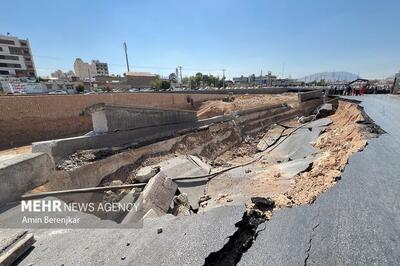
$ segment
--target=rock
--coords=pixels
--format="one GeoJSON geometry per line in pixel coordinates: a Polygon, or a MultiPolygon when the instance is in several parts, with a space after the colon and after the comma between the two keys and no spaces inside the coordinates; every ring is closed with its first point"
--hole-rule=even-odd
{"type": "Polygon", "coordinates": [[[325,103],[327,104],[323,104],[318,110],[317,117],[318,119],[321,118],[331,115],[334,113],[333,105],[329,103],[325,103]]]}
{"type": "Polygon", "coordinates": [[[275,202],[269,197],[266,198],[262,197],[253,197],[252,196],[251,201],[258,209],[265,210],[269,210],[274,208],[275,206],[275,202]]]}
{"type": "Polygon", "coordinates": [[[222,199],[227,197],[229,195],[227,194],[219,194],[216,200],[218,201],[222,199]]]}
{"type": "Polygon", "coordinates": [[[123,182],[120,180],[113,180],[112,182],[111,180],[110,186],[118,186],[123,185],[123,182]]]}
{"type": "Polygon", "coordinates": [[[159,234],[163,232],[163,229],[161,227],[157,229],[157,233],[159,234]]]}
{"type": "Polygon", "coordinates": [[[234,201],[232,200],[234,199],[229,198],[225,201],[230,202],[234,201]]]}
{"type": "Polygon", "coordinates": [[[172,211],[174,215],[178,216],[180,215],[187,216],[191,215],[190,210],[190,206],[187,194],[186,193],[182,193],[181,195],[175,196],[173,201],[174,203],[173,211],[172,211]]]}
{"type": "Polygon", "coordinates": [[[137,182],[144,183],[148,182],[148,181],[158,173],[160,172],[160,167],[158,166],[149,166],[141,168],[140,168],[137,173],[135,179],[137,182]]]}
{"type": "Polygon", "coordinates": [[[186,193],[182,193],[179,195],[174,197],[174,202],[177,204],[185,205],[189,206],[189,204],[188,197],[186,193]]]}
{"type": "Polygon", "coordinates": [[[251,170],[250,169],[246,169],[245,172],[246,173],[251,173],[251,170]]]}
{"type": "Polygon", "coordinates": [[[316,115],[311,115],[309,116],[303,116],[298,119],[299,122],[302,123],[306,123],[312,121],[316,119],[316,115]]]}

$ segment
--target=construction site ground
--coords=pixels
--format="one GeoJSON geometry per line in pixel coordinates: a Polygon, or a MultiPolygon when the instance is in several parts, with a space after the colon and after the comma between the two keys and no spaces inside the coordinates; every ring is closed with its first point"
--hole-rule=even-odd
{"type": "MultiPolygon", "coordinates": [[[[242,265],[305,265],[309,264],[350,265],[364,265],[373,262],[380,265],[396,265],[400,263],[398,226],[400,207],[396,199],[399,188],[398,167],[400,130],[397,115],[399,111],[399,99],[388,96],[364,96],[356,99],[361,100],[366,112],[375,123],[358,108],[356,103],[341,101],[335,114],[328,117],[331,122],[324,121],[310,129],[306,125],[288,137],[304,139],[304,133],[295,134],[299,132],[317,130],[317,136],[310,144],[311,148],[297,150],[290,159],[275,161],[283,158],[279,152],[283,144],[257,161],[242,168],[233,169],[211,179],[208,185],[208,192],[215,191],[204,208],[206,211],[194,215],[177,217],[166,215],[160,218],[146,220],[142,229],[122,229],[32,230],[38,240],[36,246],[20,260],[21,265],[39,264],[45,260],[48,265],[61,264],[104,264],[125,265],[129,264],[200,265],[217,258],[215,264],[235,252],[235,263],[242,265]],[[271,196],[277,203],[272,216],[258,227],[258,231],[247,249],[237,251],[236,240],[242,237],[239,233],[238,222],[243,220],[244,204],[232,204],[238,200],[237,193],[224,193],[235,186],[244,188],[242,192],[245,197],[256,195],[271,196]],[[287,165],[296,161],[305,162],[307,167],[284,182],[282,176],[294,168],[287,165]],[[239,185],[227,183],[229,178],[238,180],[239,185]],[[313,157],[312,165],[307,162],[307,157],[313,157]],[[246,177],[242,182],[234,175],[246,177]],[[255,184],[261,189],[255,191],[255,184]],[[162,227],[162,233],[156,233],[162,227]],[[253,182],[253,186],[245,184],[253,182]]],[[[252,148],[262,136],[244,139],[229,152],[224,152],[212,159],[205,160],[215,171],[256,159],[261,154],[252,148]]],[[[146,165],[156,164],[175,155],[175,153],[147,160],[146,165]]],[[[289,134],[299,127],[296,121],[292,121],[288,130],[289,134]]],[[[1,219],[12,215],[13,209],[1,214],[1,219]]]]}
{"type": "Polygon", "coordinates": [[[284,103],[294,107],[297,106],[297,94],[293,93],[282,93],[284,94],[260,95],[246,95],[234,96],[233,101],[229,102],[222,100],[214,100],[206,101],[198,108],[197,113],[199,119],[209,118],[215,116],[226,114],[234,111],[247,109],[262,106],[278,104],[282,104],[284,103]]]}

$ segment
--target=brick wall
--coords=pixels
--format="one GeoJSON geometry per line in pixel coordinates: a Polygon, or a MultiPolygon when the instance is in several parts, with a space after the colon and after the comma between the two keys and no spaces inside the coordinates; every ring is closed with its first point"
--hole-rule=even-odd
{"type": "Polygon", "coordinates": [[[112,94],[88,95],[56,95],[34,96],[6,96],[0,97],[0,149],[27,144],[37,141],[46,140],[82,134],[92,130],[91,120],[91,116],[80,116],[81,112],[88,106],[98,103],[107,103],[142,106],[149,106],[184,109],[192,109],[191,104],[187,102],[187,96],[191,97],[195,104],[210,99],[222,98],[224,95],[211,94],[142,93],[114,93],[112,94]]]}

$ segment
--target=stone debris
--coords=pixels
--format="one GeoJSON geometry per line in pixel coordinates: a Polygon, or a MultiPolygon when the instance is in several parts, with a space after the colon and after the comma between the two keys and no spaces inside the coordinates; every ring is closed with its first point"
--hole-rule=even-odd
{"type": "Polygon", "coordinates": [[[301,116],[298,120],[298,122],[302,123],[302,124],[312,121],[316,119],[316,115],[311,115],[309,116],[301,116]]]}
{"type": "Polygon", "coordinates": [[[158,173],[160,172],[160,166],[149,166],[141,168],[140,168],[136,174],[135,178],[133,179],[137,182],[141,183],[145,183],[147,182],[158,173]]]}
{"type": "Polygon", "coordinates": [[[174,205],[172,213],[177,216],[183,215],[181,216],[187,216],[191,215],[190,206],[187,194],[185,193],[183,193],[179,195],[174,197],[173,201],[174,205]]]}
{"type": "Polygon", "coordinates": [[[326,117],[333,114],[334,113],[334,109],[332,104],[326,103],[327,104],[323,104],[318,110],[317,116],[316,117],[317,119],[326,117]]]}
{"type": "Polygon", "coordinates": [[[143,199],[143,209],[146,214],[151,208],[159,215],[167,213],[169,209],[171,203],[178,188],[176,184],[161,171],[157,175],[150,179],[150,180],[144,189],[141,195],[143,199]]]}

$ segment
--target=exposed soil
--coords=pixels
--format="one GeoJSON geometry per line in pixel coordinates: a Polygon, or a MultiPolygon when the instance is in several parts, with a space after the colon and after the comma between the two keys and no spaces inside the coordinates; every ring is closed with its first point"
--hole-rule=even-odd
{"type": "Polygon", "coordinates": [[[263,106],[285,103],[291,106],[296,106],[297,102],[297,94],[293,93],[282,93],[284,94],[268,95],[252,95],[236,96],[232,102],[225,102],[221,100],[212,100],[204,102],[197,111],[197,115],[199,119],[208,118],[229,113],[236,110],[240,110],[263,106]]]}
{"type": "Polygon", "coordinates": [[[30,145],[26,145],[28,146],[22,146],[14,148],[4,150],[0,150],[0,156],[3,155],[7,155],[22,154],[31,153],[32,151],[32,146],[30,145]]]}
{"type": "Polygon", "coordinates": [[[282,206],[295,204],[296,205],[314,202],[317,196],[329,189],[340,179],[341,173],[344,169],[351,155],[363,149],[366,145],[369,138],[376,137],[380,132],[375,125],[368,123],[369,119],[359,106],[354,103],[343,101],[339,101],[338,109],[334,115],[330,116],[333,123],[316,141],[314,145],[319,149],[318,153],[322,156],[315,161],[312,168],[308,171],[297,175],[294,179],[294,183],[287,193],[285,193],[286,198],[281,196],[276,199],[282,206]]]}

